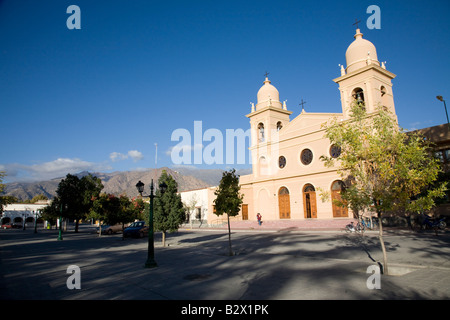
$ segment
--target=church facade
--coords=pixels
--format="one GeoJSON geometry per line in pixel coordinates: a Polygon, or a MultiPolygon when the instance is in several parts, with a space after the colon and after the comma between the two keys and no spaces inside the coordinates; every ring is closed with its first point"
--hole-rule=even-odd
{"type": "Polygon", "coordinates": [[[296,118],[290,119],[292,112],[287,109],[286,103],[281,101],[279,92],[267,76],[258,92],[256,105],[252,105],[251,112],[245,116],[250,120],[251,140],[252,174],[240,176],[241,193],[245,196],[240,217],[243,220],[256,220],[257,213],[261,214],[264,220],[303,219],[328,219],[353,218],[353,213],[346,209],[333,204],[333,199],[339,199],[341,190],[345,186],[337,172],[337,168],[327,168],[320,159],[322,155],[338,157],[340,150],[326,139],[322,124],[334,117],[342,121],[349,119],[349,108],[353,100],[363,101],[367,112],[373,112],[379,104],[386,107],[395,115],[395,111],[391,79],[395,78],[394,74],[386,70],[385,63],[379,63],[375,46],[370,41],[363,39],[363,35],[358,28],[352,42],[345,53],[347,67],[341,66],[340,76],[332,81],[339,85],[342,113],[312,113],[303,111],[296,118]],[[324,199],[319,195],[326,192],[329,196],[324,199]]]}

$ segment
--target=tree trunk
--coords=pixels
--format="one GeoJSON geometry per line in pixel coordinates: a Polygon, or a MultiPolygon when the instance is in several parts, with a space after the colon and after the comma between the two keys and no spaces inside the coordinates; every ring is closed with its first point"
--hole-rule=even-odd
{"type": "Polygon", "coordinates": [[[230,223],[230,219],[228,214],[227,213],[228,224],[229,246],[229,256],[233,256],[231,241],[231,236],[230,223]]]}
{"type": "Polygon", "coordinates": [[[388,270],[387,257],[386,249],[383,238],[383,232],[381,216],[382,216],[380,212],[378,213],[379,229],[379,238],[382,250],[383,256],[383,268],[382,273],[387,275],[389,274],[388,270]]]}

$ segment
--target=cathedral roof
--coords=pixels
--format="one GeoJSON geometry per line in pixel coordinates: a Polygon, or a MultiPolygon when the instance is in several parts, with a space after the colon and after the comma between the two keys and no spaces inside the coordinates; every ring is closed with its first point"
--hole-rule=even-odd
{"type": "Polygon", "coordinates": [[[275,105],[275,104],[281,108],[281,104],[279,100],[279,92],[271,83],[267,76],[266,78],[263,85],[259,90],[257,94],[257,104],[267,106],[271,105],[275,105]]]}
{"type": "Polygon", "coordinates": [[[376,47],[369,41],[365,39],[363,39],[363,35],[358,28],[354,37],[355,39],[350,45],[347,49],[346,53],[347,73],[354,71],[371,63],[376,64],[379,66],[380,64],[377,57],[376,47]]]}

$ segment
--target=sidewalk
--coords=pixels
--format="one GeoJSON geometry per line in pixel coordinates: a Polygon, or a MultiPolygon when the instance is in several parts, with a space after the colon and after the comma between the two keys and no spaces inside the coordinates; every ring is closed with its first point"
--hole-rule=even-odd
{"type": "MultiPolygon", "coordinates": [[[[263,220],[260,226],[257,221],[248,220],[230,221],[230,226],[231,230],[277,231],[314,230],[344,230],[345,226],[350,223],[356,221],[355,219],[344,218],[340,219],[310,219],[294,220],[290,219],[282,220],[273,220],[265,221],[263,220]]],[[[228,225],[225,221],[223,224],[217,225],[199,224],[198,222],[191,226],[189,223],[183,225],[182,229],[190,229],[194,230],[199,229],[228,229],[228,225]]]]}
{"type": "MultiPolygon", "coordinates": [[[[326,232],[332,232],[337,231],[342,232],[346,232],[346,226],[352,222],[357,223],[357,219],[347,218],[332,219],[311,219],[293,220],[289,219],[285,220],[277,220],[263,221],[260,226],[257,221],[246,220],[230,221],[230,226],[231,232],[247,231],[250,232],[293,232],[297,231],[302,232],[317,232],[321,231],[326,232]]],[[[228,230],[228,224],[225,222],[219,225],[209,225],[205,223],[201,224],[197,222],[192,225],[192,226],[188,223],[181,226],[180,230],[193,231],[201,231],[228,230]]],[[[407,233],[419,235],[420,234],[435,234],[435,230],[422,230],[418,232],[409,228],[399,227],[383,226],[383,230],[385,234],[392,234],[407,233]]],[[[379,233],[378,228],[372,229],[365,228],[364,234],[368,234],[379,233]]],[[[444,230],[438,230],[438,235],[450,234],[449,227],[444,230]]]]}

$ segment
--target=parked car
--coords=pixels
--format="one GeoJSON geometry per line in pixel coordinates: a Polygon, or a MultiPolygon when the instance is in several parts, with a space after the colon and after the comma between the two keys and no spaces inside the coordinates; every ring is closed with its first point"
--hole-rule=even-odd
{"type": "MultiPolygon", "coordinates": [[[[112,226],[110,225],[103,225],[101,226],[101,230],[102,234],[106,234],[110,235],[114,233],[121,232],[122,230],[122,224],[117,224],[112,226]]],[[[99,228],[97,228],[97,233],[99,232],[99,228]]]]}
{"type": "Polygon", "coordinates": [[[5,223],[7,224],[4,224],[0,227],[3,229],[11,229],[12,227],[13,226],[9,223],[5,223]]]}
{"type": "Polygon", "coordinates": [[[124,230],[123,237],[141,237],[141,238],[148,234],[148,226],[146,226],[144,221],[136,221],[131,224],[124,230]]]}

